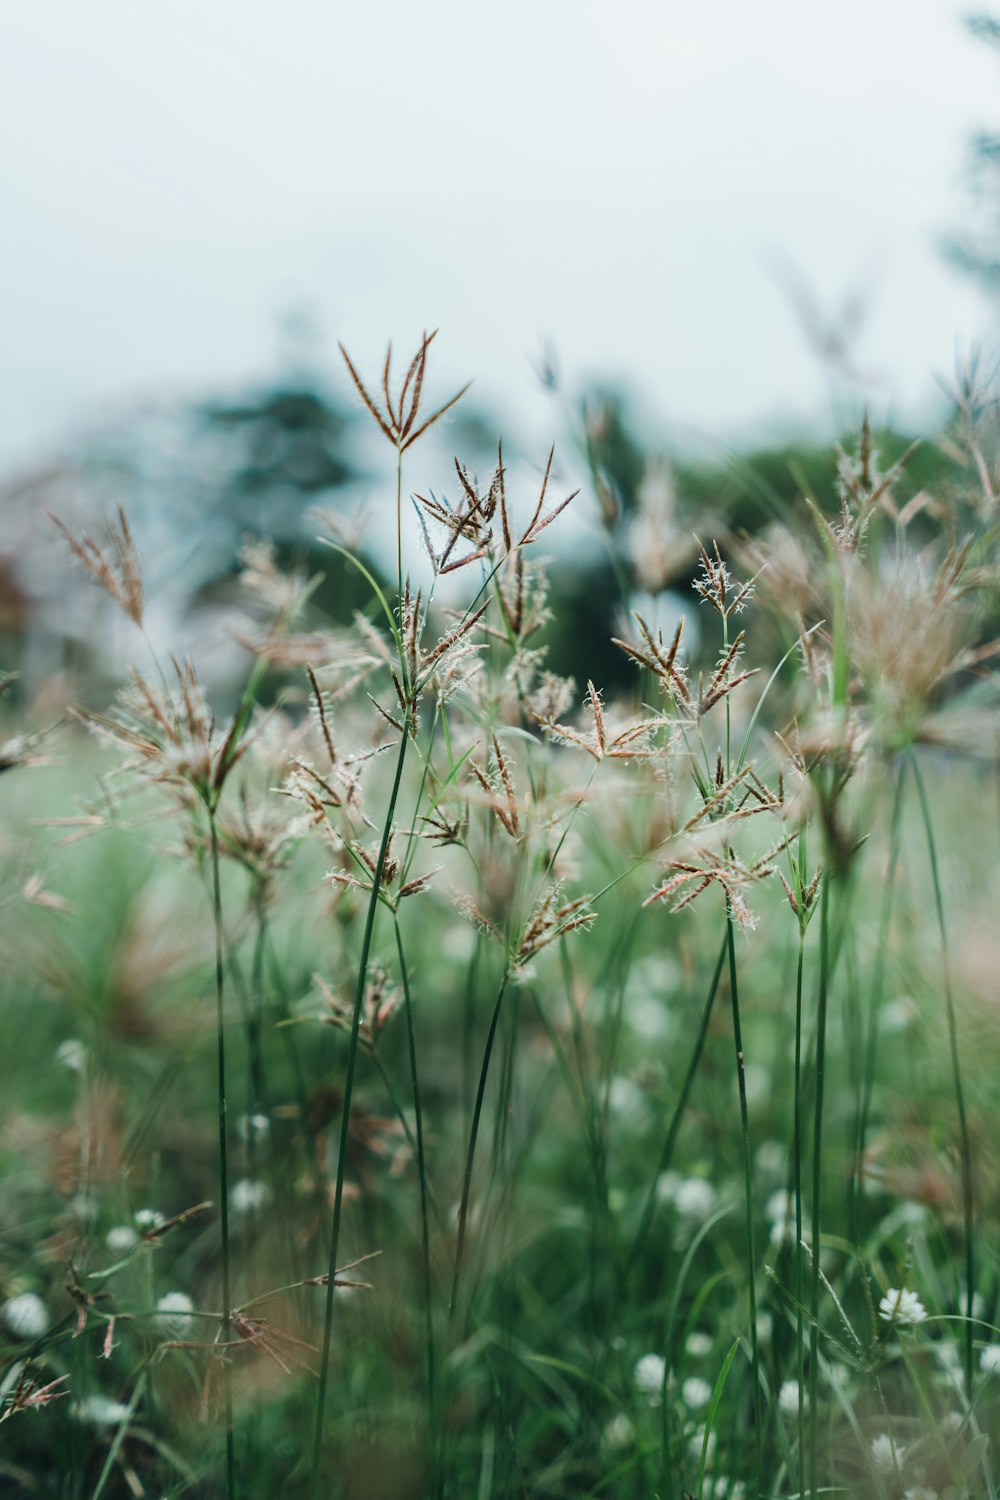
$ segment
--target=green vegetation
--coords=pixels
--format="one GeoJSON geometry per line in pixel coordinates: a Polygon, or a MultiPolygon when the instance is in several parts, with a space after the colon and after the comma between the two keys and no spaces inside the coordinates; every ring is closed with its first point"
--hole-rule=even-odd
{"type": "Polygon", "coordinates": [[[997,992],[996,433],[993,408],[966,391],[937,450],[888,437],[881,460],[868,425],[826,466],[782,453],[714,476],[647,460],[612,408],[588,408],[580,438],[592,492],[568,497],[550,457],[532,494],[513,493],[502,453],[486,486],[458,463],[452,499],[420,492],[419,439],[453,403],[428,397],[426,337],[403,378],[351,376],[394,461],[378,526],[392,537],[391,584],[335,535],[322,542],[361,607],[332,617],[320,581],[263,542],[243,549],[241,586],[258,628],[231,715],[217,718],[195,663],[160,658],[148,643],[142,565],[125,515],[98,541],[66,531],[70,552],[132,622],[137,671],[109,710],[75,709],[102,748],[69,724],[46,736],[17,725],[0,755],[6,840],[0,1346],[1,1489],[12,1496],[630,1497],[848,1495],[995,1498],[1000,1477],[997,992]],[[588,575],[587,610],[608,639],[567,633],[559,608],[580,578],[554,566],[552,596],[538,554],[585,507],[603,532],[606,563],[588,575]],[[399,516],[412,489],[430,562],[408,557],[399,516]]]}

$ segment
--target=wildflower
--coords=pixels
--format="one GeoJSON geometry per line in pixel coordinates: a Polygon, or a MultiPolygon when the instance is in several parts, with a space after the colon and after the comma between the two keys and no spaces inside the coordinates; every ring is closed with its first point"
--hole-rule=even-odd
{"type": "Polygon", "coordinates": [[[698,1410],[706,1406],[712,1398],[712,1387],[702,1378],[694,1376],[685,1380],[682,1387],[682,1397],[686,1406],[694,1410],[698,1410]]]}
{"type": "Polygon", "coordinates": [[[165,1217],[160,1211],[150,1208],[144,1208],[135,1212],[134,1217],[135,1223],[141,1232],[146,1232],[160,1228],[165,1222],[165,1217]]]}
{"type": "Polygon", "coordinates": [[[157,1303],[157,1315],[153,1321],[157,1331],[168,1338],[180,1337],[187,1331],[189,1324],[189,1316],[195,1308],[190,1297],[185,1292],[176,1291],[167,1293],[160,1297],[157,1303]]]}
{"type": "Polygon", "coordinates": [[[82,1072],[86,1066],[87,1054],[86,1046],[81,1040],[74,1038],[64,1042],[56,1049],[55,1056],[56,1061],[72,1071],[82,1072]]]}
{"type": "Polygon", "coordinates": [[[128,1406],[98,1393],[92,1393],[80,1401],[73,1404],[70,1410],[78,1420],[97,1426],[111,1426],[120,1424],[129,1414],[128,1406]]]}
{"type": "Polygon", "coordinates": [[[248,1140],[255,1136],[260,1137],[266,1136],[270,1129],[270,1122],[266,1114],[259,1113],[241,1115],[237,1122],[237,1132],[243,1140],[248,1140]]]}
{"type": "MultiPolygon", "coordinates": [[[[694,1464],[700,1463],[702,1447],[705,1442],[705,1426],[699,1426],[692,1434],[688,1441],[687,1448],[688,1456],[694,1464]]],[[[708,1434],[708,1440],[705,1447],[706,1466],[711,1467],[714,1457],[716,1442],[716,1433],[713,1431],[708,1434]]]]}
{"type": "Polygon", "coordinates": [[[794,1196],[782,1189],[772,1194],[766,1206],[766,1214],[771,1223],[770,1237],[771,1243],[780,1244],[794,1234],[796,1219],[796,1205],[794,1196]]]}
{"type": "Polygon", "coordinates": [[[661,1400],[666,1367],[664,1357],[652,1352],[641,1357],[636,1363],[633,1374],[634,1383],[639,1391],[646,1397],[650,1404],[659,1404],[661,1400]]]}
{"type": "Polygon", "coordinates": [[[784,1413],[790,1415],[797,1415],[800,1401],[800,1388],[797,1380],[789,1379],[782,1383],[778,1397],[778,1407],[784,1413]]]}
{"type": "Polygon", "coordinates": [[[911,1290],[890,1288],[879,1304],[879,1315],[881,1319],[900,1327],[908,1327],[917,1325],[926,1319],[927,1314],[918,1296],[911,1290]]]}
{"type": "Polygon", "coordinates": [[[603,1429],[601,1438],[602,1446],[609,1450],[614,1451],[626,1448],[633,1442],[635,1435],[634,1425],[625,1413],[621,1412],[606,1423],[603,1429]]]}
{"type": "Polygon", "coordinates": [[[904,1492],[903,1500],[938,1500],[938,1492],[928,1487],[922,1485],[918,1485],[907,1488],[904,1492]]]}
{"type": "Polygon", "coordinates": [[[257,1212],[267,1206],[271,1197],[271,1189],[265,1182],[255,1180],[242,1179],[235,1183],[230,1193],[230,1205],[235,1214],[246,1215],[257,1212]]]}
{"type": "Polygon", "coordinates": [[[686,1351],[691,1358],[706,1358],[711,1352],[713,1347],[713,1341],[707,1333],[696,1330],[689,1335],[686,1344],[686,1351]]]}
{"type": "Polygon", "coordinates": [[[983,1348],[980,1357],[980,1367],[984,1372],[989,1373],[1000,1371],[1000,1344],[991,1344],[983,1348]]]}
{"type": "Polygon", "coordinates": [[[107,1232],[105,1241],[107,1248],[115,1254],[122,1254],[134,1247],[138,1242],[140,1237],[138,1232],[132,1225],[117,1225],[107,1232]]]}
{"type": "Polygon", "coordinates": [[[701,1178],[687,1178],[680,1182],[673,1196],[674,1207],[682,1217],[690,1219],[703,1219],[708,1217],[715,1208],[717,1192],[710,1183],[701,1178]]]}
{"type": "Polygon", "coordinates": [[[902,1467],[905,1457],[905,1447],[885,1434],[880,1434],[871,1441],[871,1456],[875,1468],[880,1474],[893,1475],[902,1467]]]}
{"type": "Polygon", "coordinates": [[[8,1300],[4,1305],[2,1312],[3,1321],[16,1339],[29,1340],[41,1337],[48,1329],[51,1321],[46,1305],[40,1297],[27,1291],[8,1300]]]}

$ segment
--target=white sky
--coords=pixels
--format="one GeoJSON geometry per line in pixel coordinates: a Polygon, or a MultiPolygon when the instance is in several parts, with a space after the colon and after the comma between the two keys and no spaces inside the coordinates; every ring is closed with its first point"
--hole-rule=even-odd
{"type": "Polygon", "coordinates": [[[442,327],[436,351],[441,387],[475,374],[480,396],[541,431],[547,420],[528,364],[551,339],[569,386],[590,372],[627,380],[647,411],[675,427],[728,435],[825,416],[826,390],[772,266],[779,254],[796,265],[826,309],[860,291],[870,308],[859,351],[879,377],[873,400],[878,411],[917,414],[934,395],[933,376],[987,329],[983,303],[939,258],[936,241],[960,222],[969,135],[1000,122],[1000,59],[969,37],[952,0],[766,0],[677,5],[676,0],[511,0],[489,7],[469,1],[177,0],[156,7],[127,0],[34,0],[0,16],[4,82],[0,103],[0,328],[0,465],[43,455],[47,442],[139,397],[253,380],[274,367],[277,317],[294,304],[314,307],[331,350],[339,336],[370,371],[391,334],[404,354],[425,325],[442,327]]]}

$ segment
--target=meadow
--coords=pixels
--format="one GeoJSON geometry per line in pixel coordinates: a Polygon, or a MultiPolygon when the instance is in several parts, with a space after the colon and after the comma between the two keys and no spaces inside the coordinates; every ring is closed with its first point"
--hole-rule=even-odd
{"type": "Polygon", "coordinates": [[[1000,975],[996,668],[998,459],[995,407],[961,391],[946,434],[950,478],[932,491],[913,481],[914,453],[883,464],[867,420],[830,456],[831,504],[809,488],[751,535],[719,513],[691,514],[655,468],[636,512],[623,514],[592,455],[589,489],[569,495],[551,454],[530,492],[512,490],[502,450],[485,480],[456,462],[450,499],[421,490],[420,441],[463,394],[434,399],[427,337],[406,369],[369,378],[345,355],[354,396],[385,441],[380,533],[393,536],[388,580],[331,516],[323,540],[332,561],[353,571],[367,602],[348,626],[324,618],[310,574],[281,568],[266,540],[246,543],[239,573],[245,673],[229,703],[213,706],[194,661],[154,651],[127,504],[91,537],[64,527],[63,565],[86,572],[133,632],[133,674],[108,705],[74,701],[51,729],[9,688],[0,780],[5,855],[0,1250],[0,1491],[12,1497],[507,1497],[991,1497],[1000,1485],[1000,1152],[1000,975]],[[613,557],[622,688],[608,689],[581,659],[569,679],[548,666],[547,544],[589,507],[613,557]],[[419,512],[423,556],[409,558],[403,507],[419,512]]]}

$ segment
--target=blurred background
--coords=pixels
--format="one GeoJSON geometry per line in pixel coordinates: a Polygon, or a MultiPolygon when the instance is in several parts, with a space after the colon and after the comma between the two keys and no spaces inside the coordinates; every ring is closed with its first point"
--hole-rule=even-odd
{"type": "MultiPolygon", "coordinates": [[[[602,643],[613,623],[584,606],[638,513],[668,515],[682,533],[754,528],[804,482],[831,485],[830,444],[869,412],[885,455],[947,428],[950,385],[976,355],[988,377],[1000,259],[998,29],[948,0],[848,0],[833,13],[786,0],[707,6],[514,0],[499,11],[446,0],[354,6],[177,3],[157,10],[109,0],[94,8],[55,1],[4,12],[0,150],[5,207],[0,282],[4,351],[0,366],[0,650],[29,698],[58,671],[119,674],[112,615],[82,582],[76,591],[45,511],[84,527],[124,504],[148,567],[153,635],[212,644],[211,620],[246,532],[274,536],[282,548],[311,553],[316,506],[377,515],[391,488],[391,457],[363,415],[335,346],[342,339],[364,376],[377,381],[389,337],[406,360],[424,328],[441,328],[432,360],[432,401],[473,377],[476,384],[407,477],[411,489],[454,492],[453,453],[488,474],[501,434],[513,479],[534,487],[553,441],[560,484],[584,487],[552,648],[560,669],[560,631],[589,634],[608,674],[623,670],[602,643]]],[[[357,597],[326,557],[327,609],[348,615],[357,597]]],[[[205,670],[224,686],[236,648],[217,641],[205,670]]],[[[365,544],[370,563],[383,564],[376,525],[365,544]]]]}

